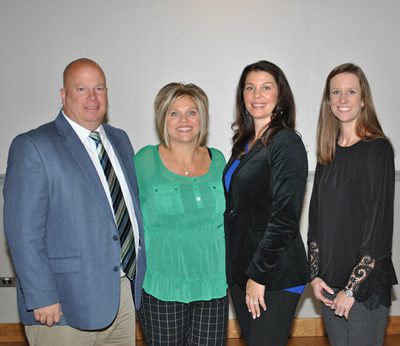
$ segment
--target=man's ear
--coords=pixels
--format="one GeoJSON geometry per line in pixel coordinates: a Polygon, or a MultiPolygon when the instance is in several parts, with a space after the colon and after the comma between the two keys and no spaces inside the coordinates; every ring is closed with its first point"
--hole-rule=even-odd
{"type": "Polygon", "coordinates": [[[66,97],[65,93],[65,89],[63,88],[60,89],[60,94],[62,102],[63,107],[65,104],[65,95],[66,97]]]}

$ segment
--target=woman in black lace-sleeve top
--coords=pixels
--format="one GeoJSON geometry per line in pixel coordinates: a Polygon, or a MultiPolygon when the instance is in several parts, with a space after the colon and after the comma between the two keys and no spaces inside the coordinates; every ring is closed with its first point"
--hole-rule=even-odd
{"type": "Polygon", "coordinates": [[[311,284],[316,299],[322,302],[322,314],[331,345],[382,345],[391,299],[391,288],[397,281],[391,257],[393,225],[394,181],[395,176],[393,150],[391,144],[384,134],[377,118],[367,79],[359,67],[349,63],[338,66],[329,74],[326,82],[319,115],[317,141],[317,154],[318,160],[310,205],[308,241],[311,276],[311,284]]]}

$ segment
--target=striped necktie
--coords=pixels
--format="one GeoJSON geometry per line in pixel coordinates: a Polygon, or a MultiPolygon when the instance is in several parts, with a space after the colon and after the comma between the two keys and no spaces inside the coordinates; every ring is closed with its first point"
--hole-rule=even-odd
{"type": "Polygon", "coordinates": [[[108,155],[101,140],[100,135],[97,131],[92,131],[89,136],[95,143],[98,156],[106,178],[109,187],[116,224],[119,234],[121,249],[121,266],[127,277],[132,280],[134,276],[136,265],[136,261],[134,237],[133,229],[120,185],[108,155]]]}

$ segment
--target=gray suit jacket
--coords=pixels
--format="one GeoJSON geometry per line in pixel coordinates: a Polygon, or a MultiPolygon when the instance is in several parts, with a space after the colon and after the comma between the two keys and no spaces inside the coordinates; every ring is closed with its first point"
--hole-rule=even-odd
{"type": "MultiPolygon", "coordinates": [[[[33,317],[32,309],[60,302],[64,316],[60,323],[87,330],[100,329],[109,326],[116,316],[119,307],[120,285],[120,248],[119,239],[114,240],[113,236],[118,233],[111,208],[95,168],[84,146],[61,112],[54,121],[16,137],[11,144],[4,186],[4,228],[17,276],[17,297],[20,316],[23,324],[37,324],[33,317]]],[[[113,147],[125,176],[132,198],[139,227],[139,248],[137,248],[137,268],[136,277],[132,284],[137,309],[140,305],[141,291],[146,265],[142,220],[139,204],[137,183],[132,160],[134,152],[128,137],[124,131],[104,125],[107,136],[113,147]]]]}

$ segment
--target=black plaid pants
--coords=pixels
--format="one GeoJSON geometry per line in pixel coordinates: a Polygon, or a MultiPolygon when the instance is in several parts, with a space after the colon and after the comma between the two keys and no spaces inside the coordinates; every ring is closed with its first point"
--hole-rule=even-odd
{"type": "Polygon", "coordinates": [[[198,301],[187,303],[164,301],[160,300],[149,294],[143,291],[141,306],[139,315],[148,346],[162,345],[187,346],[201,345],[214,346],[221,346],[225,344],[228,315],[228,300],[227,296],[220,298],[207,301],[198,301]]]}

